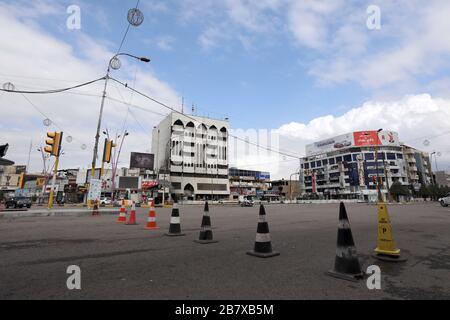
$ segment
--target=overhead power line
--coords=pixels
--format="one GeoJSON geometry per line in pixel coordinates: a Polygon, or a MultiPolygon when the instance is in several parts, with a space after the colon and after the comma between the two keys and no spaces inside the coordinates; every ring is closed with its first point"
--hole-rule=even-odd
{"type": "MultiPolygon", "coordinates": [[[[172,107],[157,100],[149,96],[148,95],[137,90],[127,84],[120,81],[116,79],[111,77],[110,79],[120,84],[126,88],[136,93],[141,96],[146,98],[154,102],[159,105],[172,111],[179,114],[191,119],[191,120],[196,121],[196,119],[177,110],[172,107]]],[[[301,159],[301,156],[291,154],[270,148],[270,147],[259,145],[261,144],[251,142],[249,141],[234,135],[228,135],[243,142],[249,144],[253,145],[259,148],[285,156],[297,159],[301,159]]]]}
{"type": "Polygon", "coordinates": [[[104,80],[105,80],[105,76],[98,79],[87,82],[74,86],[60,89],[56,89],[40,91],[30,91],[16,90],[12,90],[1,88],[0,87],[0,91],[11,93],[28,94],[53,94],[67,91],[71,90],[90,85],[99,81],[104,80]]]}

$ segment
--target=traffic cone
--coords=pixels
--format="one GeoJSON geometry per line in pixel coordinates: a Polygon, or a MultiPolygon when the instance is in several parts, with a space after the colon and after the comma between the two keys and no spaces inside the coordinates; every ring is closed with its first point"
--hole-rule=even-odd
{"type": "Polygon", "coordinates": [[[268,223],[266,220],[266,216],[265,209],[263,205],[260,206],[259,219],[257,229],[256,239],[253,251],[248,251],[247,254],[253,256],[264,258],[274,257],[280,255],[280,253],[272,251],[271,239],[270,236],[268,223]]]}
{"type": "Polygon", "coordinates": [[[153,201],[151,201],[147,224],[145,228],[144,229],[148,230],[152,230],[161,229],[157,226],[156,219],[156,215],[153,201]]]}
{"type": "Polygon", "coordinates": [[[380,201],[377,206],[378,206],[378,228],[377,247],[374,251],[373,257],[374,257],[380,260],[391,262],[403,262],[408,260],[400,256],[400,250],[396,246],[393,236],[392,228],[386,204],[380,201]]]}
{"type": "Polygon", "coordinates": [[[126,222],[126,225],[137,225],[136,218],[136,212],[135,203],[133,200],[128,222],[126,222]]]}
{"type": "Polygon", "coordinates": [[[334,270],[328,271],[327,274],[334,277],[346,280],[356,281],[364,276],[357,254],[345,206],[341,201],[340,206],[337,242],[337,246],[334,270]]]}
{"type": "Polygon", "coordinates": [[[207,201],[205,204],[200,233],[199,238],[199,240],[195,240],[193,241],[202,244],[216,243],[219,241],[213,240],[213,233],[211,227],[211,220],[209,214],[209,206],[207,201]]]}
{"type": "Polygon", "coordinates": [[[122,204],[120,209],[119,216],[116,222],[119,223],[126,223],[126,219],[127,211],[125,207],[124,201],[122,201],[122,204]]]}
{"type": "Polygon", "coordinates": [[[93,209],[92,216],[100,216],[99,207],[98,208],[98,203],[96,200],[94,203],[93,209]]]}
{"type": "Polygon", "coordinates": [[[177,236],[184,236],[185,234],[181,232],[181,227],[179,210],[177,201],[175,198],[174,202],[171,215],[169,231],[169,232],[165,235],[174,237],[177,236]]]}

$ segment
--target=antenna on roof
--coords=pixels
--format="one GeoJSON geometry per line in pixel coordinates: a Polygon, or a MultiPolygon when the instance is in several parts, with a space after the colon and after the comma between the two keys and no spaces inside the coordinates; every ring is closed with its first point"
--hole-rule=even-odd
{"type": "Polygon", "coordinates": [[[184,113],[184,97],[182,97],[182,111],[181,111],[183,115],[184,113]]]}
{"type": "Polygon", "coordinates": [[[196,105],[192,104],[192,115],[195,115],[195,106],[196,105]]]}

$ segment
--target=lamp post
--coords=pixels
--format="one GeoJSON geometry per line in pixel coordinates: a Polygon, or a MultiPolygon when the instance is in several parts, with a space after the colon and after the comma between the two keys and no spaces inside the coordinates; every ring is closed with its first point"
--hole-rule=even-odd
{"type": "Polygon", "coordinates": [[[295,172],[290,175],[290,180],[289,189],[290,197],[289,197],[292,202],[292,176],[295,175],[299,174],[300,176],[300,172],[295,172]]]}
{"type": "Polygon", "coordinates": [[[380,139],[379,138],[379,133],[384,129],[380,129],[378,130],[377,131],[377,141],[375,141],[375,153],[376,171],[376,185],[378,198],[378,202],[383,202],[382,194],[381,194],[379,178],[378,165],[378,144],[380,139]]]}
{"type": "Polygon", "coordinates": [[[138,57],[127,53],[118,53],[111,58],[108,65],[107,72],[105,77],[105,81],[101,104],[98,121],[94,147],[93,156],[91,175],[92,180],[95,176],[95,171],[96,163],[98,152],[98,146],[100,135],[100,131],[103,112],[106,95],[107,86],[109,81],[111,69],[117,70],[121,68],[121,63],[118,57],[121,56],[128,56],[146,63],[151,62],[149,58],[142,57],[138,57]]]}

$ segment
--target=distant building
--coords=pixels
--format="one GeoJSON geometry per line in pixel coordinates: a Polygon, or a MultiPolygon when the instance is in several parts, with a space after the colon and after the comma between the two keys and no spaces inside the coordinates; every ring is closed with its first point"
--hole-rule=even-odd
{"type": "Polygon", "coordinates": [[[450,172],[446,171],[436,171],[435,174],[436,184],[439,186],[450,187],[450,172]]]}
{"type": "Polygon", "coordinates": [[[429,154],[416,149],[412,147],[406,145],[402,145],[405,161],[407,171],[407,175],[408,179],[410,185],[419,187],[422,185],[428,185],[433,183],[433,175],[432,171],[430,158],[429,154]]]}
{"type": "Polygon", "coordinates": [[[299,180],[286,180],[281,180],[271,181],[271,187],[265,197],[270,198],[278,198],[279,200],[283,199],[294,200],[298,198],[301,194],[301,185],[299,180]]]}
{"type": "Polygon", "coordinates": [[[377,198],[376,185],[377,174],[382,183],[382,194],[387,195],[387,191],[393,183],[397,182],[412,188],[420,188],[421,184],[430,184],[432,175],[428,154],[400,144],[397,132],[387,131],[362,131],[349,133],[317,142],[306,146],[306,155],[303,159],[301,180],[305,193],[318,195],[331,199],[359,199],[373,202],[377,198]],[[376,149],[378,153],[378,164],[376,160],[376,149]]]}
{"type": "Polygon", "coordinates": [[[230,187],[231,199],[239,199],[239,196],[248,196],[261,198],[269,189],[270,183],[270,173],[266,172],[257,171],[240,169],[234,168],[230,168],[229,171],[230,187]]]}
{"type": "Polygon", "coordinates": [[[187,200],[212,199],[227,199],[230,195],[230,189],[228,175],[228,140],[229,122],[225,120],[217,120],[204,117],[188,116],[173,112],[163,120],[153,131],[152,152],[155,156],[155,169],[158,173],[159,181],[163,186],[162,191],[168,192],[172,196],[176,195],[187,200]]]}

